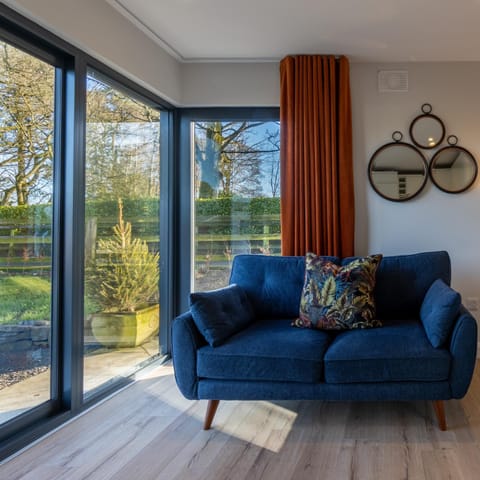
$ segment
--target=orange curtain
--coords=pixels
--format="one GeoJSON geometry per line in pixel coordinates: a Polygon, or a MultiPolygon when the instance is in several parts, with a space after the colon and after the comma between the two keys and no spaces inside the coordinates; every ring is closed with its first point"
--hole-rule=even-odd
{"type": "Polygon", "coordinates": [[[307,251],[321,255],[350,256],[354,254],[354,203],[351,107],[349,77],[349,63],[347,58],[321,55],[286,56],[280,63],[281,84],[280,118],[281,130],[281,209],[282,255],[304,255],[307,251]]]}

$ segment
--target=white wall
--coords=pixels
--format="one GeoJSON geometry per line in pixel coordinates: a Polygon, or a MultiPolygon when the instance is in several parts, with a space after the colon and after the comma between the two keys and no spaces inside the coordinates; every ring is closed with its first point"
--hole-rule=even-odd
{"type": "Polygon", "coordinates": [[[182,65],[182,103],[187,106],[278,106],[280,97],[279,63],[274,62],[268,63],[187,63],[182,65]]]}
{"type": "Polygon", "coordinates": [[[180,64],[106,2],[101,0],[4,0],[5,4],[98,59],[175,105],[181,104],[181,69],[180,64]]]}
{"type": "MultiPolygon", "coordinates": [[[[466,193],[455,195],[445,193],[437,189],[429,180],[424,191],[415,199],[402,203],[389,202],[376,194],[367,181],[367,167],[370,157],[379,146],[390,141],[393,130],[403,131],[405,141],[410,141],[408,131],[411,120],[420,113],[420,106],[427,101],[433,106],[433,112],[444,121],[447,135],[454,134],[458,136],[460,145],[468,149],[480,162],[480,63],[410,63],[402,65],[351,64],[351,79],[354,141],[356,213],[356,249],[359,254],[382,252],[387,255],[442,249],[447,250],[452,257],[452,283],[465,297],[480,297],[480,194],[479,181],[466,193]],[[406,69],[409,73],[409,93],[377,93],[377,73],[378,69],[406,69]]],[[[423,150],[428,162],[436,150],[423,150]]]]}

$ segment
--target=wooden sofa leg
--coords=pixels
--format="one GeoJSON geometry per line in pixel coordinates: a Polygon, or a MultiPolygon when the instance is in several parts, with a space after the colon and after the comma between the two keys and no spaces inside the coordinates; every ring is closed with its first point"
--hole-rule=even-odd
{"type": "Polygon", "coordinates": [[[445,415],[444,402],[443,400],[434,400],[433,403],[434,408],[437,418],[439,427],[441,431],[446,431],[447,429],[446,419],[445,415]]]}
{"type": "Polygon", "coordinates": [[[214,417],[218,406],[219,404],[219,400],[209,400],[205,417],[203,429],[205,430],[209,430],[211,426],[214,417]]]}

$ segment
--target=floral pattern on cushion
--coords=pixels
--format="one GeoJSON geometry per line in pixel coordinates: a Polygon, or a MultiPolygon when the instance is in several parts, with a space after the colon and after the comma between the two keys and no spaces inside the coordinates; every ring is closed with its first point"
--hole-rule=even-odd
{"type": "Polygon", "coordinates": [[[292,325],[299,327],[330,330],[344,330],[349,329],[378,327],[383,324],[375,317],[375,306],[373,293],[376,279],[376,270],[382,259],[382,255],[374,255],[355,259],[346,265],[341,266],[313,253],[306,253],[306,265],[305,280],[300,303],[300,317],[293,321],[292,325]]]}

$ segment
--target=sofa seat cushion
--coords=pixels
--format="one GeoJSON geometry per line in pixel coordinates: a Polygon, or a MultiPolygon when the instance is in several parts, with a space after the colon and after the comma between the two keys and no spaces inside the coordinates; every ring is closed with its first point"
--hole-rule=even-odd
{"type": "Polygon", "coordinates": [[[403,321],[388,321],[383,327],[365,330],[351,330],[338,334],[329,347],[324,357],[325,369],[325,382],[332,383],[383,382],[414,381],[443,381],[449,378],[451,356],[446,349],[435,349],[431,344],[426,335],[422,324],[417,320],[405,320],[403,321]]]}
{"type": "Polygon", "coordinates": [[[250,325],[245,329],[231,337],[218,347],[204,346],[197,351],[197,373],[200,378],[266,381],[309,382],[323,382],[323,357],[332,339],[328,332],[306,329],[292,329],[291,319],[260,320],[250,325]]]}

